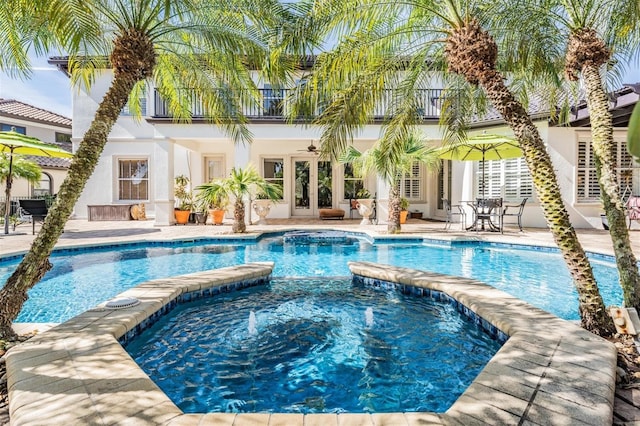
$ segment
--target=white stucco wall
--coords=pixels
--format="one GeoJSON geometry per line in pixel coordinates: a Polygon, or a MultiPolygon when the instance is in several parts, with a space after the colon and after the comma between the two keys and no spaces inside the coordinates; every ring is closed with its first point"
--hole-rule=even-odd
{"type": "MultiPolygon", "coordinates": [[[[182,174],[190,177],[193,189],[205,180],[205,158],[210,155],[222,158],[227,175],[233,167],[252,163],[260,170],[263,158],[283,158],[285,166],[285,192],[283,201],[273,206],[269,218],[287,218],[298,212],[292,209],[293,185],[292,163],[295,158],[316,158],[305,150],[312,140],[317,147],[320,136],[319,128],[290,125],[283,122],[256,122],[248,125],[253,137],[253,143],[249,145],[235,145],[220,128],[206,123],[180,124],[156,120],[150,122],[123,116],[119,119],[109,136],[109,141],[95,172],[77,204],[76,213],[77,217],[86,217],[86,205],[118,203],[115,165],[118,158],[139,157],[149,159],[150,196],[147,206],[147,216],[156,217],[156,224],[167,224],[171,222],[173,199],[173,177],[182,174]]],[[[535,122],[551,156],[568,212],[575,227],[600,227],[600,204],[576,203],[575,196],[577,141],[581,134],[588,134],[588,130],[556,127],[550,128],[545,120],[535,122]]],[[[75,93],[73,105],[74,142],[78,142],[88,127],[110,82],[110,75],[106,73],[96,81],[90,95],[83,91],[75,93]]],[[[452,161],[451,166],[452,179],[450,200],[454,203],[474,199],[474,162],[452,161]]],[[[410,210],[423,212],[425,218],[444,219],[444,212],[437,208],[437,177],[435,173],[427,173],[424,184],[424,200],[412,203],[410,210]]],[[[527,202],[523,217],[524,225],[530,227],[546,227],[546,221],[538,202],[534,197],[527,202]]],[[[368,125],[355,136],[355,146],[362,151],[368,148],[380,137],[381,125],[368,125]]],[[[388,190],[371,176],[366,185],[380,200],[380,219],[385,220],[388,190]]],[[[336,173],[333,184],[333,205],[348,211],[348,206],[342,193],[341,173],[336,173]]],[[[429,139],[439,142],[442,130],[435,124],[420,126],[429,139]]],[[[509,135],[513,134],[506,126],[492,126],[487,132],[509,135]]],[[[153,92],[148,93],[148,113],[153,114],[153,92]]],[[[476,129],[470,134],[481,133],[483,129],[476,129]]],[[[334,163],[334,170],[341,166],[334,163]]]]}

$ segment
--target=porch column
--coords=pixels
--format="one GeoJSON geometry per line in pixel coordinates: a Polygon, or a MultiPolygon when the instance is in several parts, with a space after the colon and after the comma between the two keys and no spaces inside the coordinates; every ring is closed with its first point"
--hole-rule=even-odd
{"type": "MultiPolygon", "coordinates": [[[[250,160],[250,144],[246,143],[236,143],[234,147],[234,159],[233,163],[235,168],[245,168],[249,164],[250,160]]],[[[245,199],[245,218],[247,225],[253,224],[253,219],[252,214],[253,210],[248,199],[245,199]]],[[[258,163],[253,165],[260,170],[258,163]]]]}
{"type": "Polygon", "coordinates": [[[175,224],[174,209],[174,195],[173,191],[174,173],[174,142],[166,139],[155,141],[153,152],[153,176],[152,176],[154,195],[155,213],[155,226],[166,226],[175,224]]]}

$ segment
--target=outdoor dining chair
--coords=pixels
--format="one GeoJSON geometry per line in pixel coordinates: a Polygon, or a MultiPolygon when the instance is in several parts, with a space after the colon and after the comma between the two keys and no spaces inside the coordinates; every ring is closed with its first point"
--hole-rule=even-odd
{"type": "Polygon", "coordinates": [[[446,219],[445,230],[449,229],[453,220],[453,216],[460,216],[460,220],[463,231],[466,227],[466,213],[463,207],[459,204],[455,205],[451,205],[448,199],[442,198],[443,205],[446,215],[446,219]]]}
{"type": "Polygon", "coordinates": [[[524,231],[523,230],[522,223],[522,216],[525,205],[527,201],[528,197],[524,197],[520,204],[504,204],[503,209],[501,213],[502,219],[502,224],[501,231],[503,234],[504,226],[504,217],[517,217],[517,222],[520,232],[524,231]],[[516,209],[516,210],[509,211],[509,208],[516,209]]]}

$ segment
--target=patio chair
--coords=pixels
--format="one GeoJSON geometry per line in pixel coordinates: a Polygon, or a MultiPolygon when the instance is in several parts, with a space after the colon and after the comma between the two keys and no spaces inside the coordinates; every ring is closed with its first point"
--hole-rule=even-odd
{"type": "Polygon", "coordinates": [[[48,208],[46,204],[46,200],[42,199],[19,199],[20,209],[27,215],[31,217],[32,229],[32,234],[35,235],[35,222],[37,221],[44,222],[45,217],[48,213],[48,208]]]}
{"type": "Polygon", "coordinates": [[[503,198],[477,198],[475,203],[472,206],[475,214],[474,223],[469,229],[476,231],[483,231],[487,230],[493,232],[503,231],[503,218],[502,214],[503,198]]]}
{"type": "Polygon", "coordinates": [[[625,204],[627,216],[629,221],[628,228],[630,229],[633,220],[640,220],[640,196],[630,195],[627,200],[625,204]]]}
{"type": "Polygon", "coordinates": [[[466,213],[460,204],[455,205],[451,205],[448,199],[442,198],[443,205],[446,215],[446,219],[445,230],[449,229],[453,221],[453,216],[460,216],[460,220],[462,229],[463,231],[466,227],[466,213]]]}
{"type": "Polygon", "coordinates": [[[501,219],[502,224],[501,231],[503,234],[504,224],[504,217],[517,217],[517,222],[520,232],[523,232],[522,221],[522,216],[525,205],[527,201],[528,197],[524,197],[520,204],[505,204],[503,209],[501,213],[502,218],[501,219]],[[509,208],[516,209],[518,210],[512,210],[510,213],[509,208]]]}

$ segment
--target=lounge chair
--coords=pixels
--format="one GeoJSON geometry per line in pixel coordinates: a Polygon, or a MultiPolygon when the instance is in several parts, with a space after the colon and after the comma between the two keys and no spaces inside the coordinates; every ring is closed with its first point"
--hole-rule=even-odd
{"type": "Polygon", "coordinates": [[[46,204],[46,200],[42,199],[19,199],[20,208],[23,212],[23,214],[31,217],[32,229],[32,234],[35,234],[35,222],[38,221],[43,222],[48,213],[48,208],[46,204]]]}

